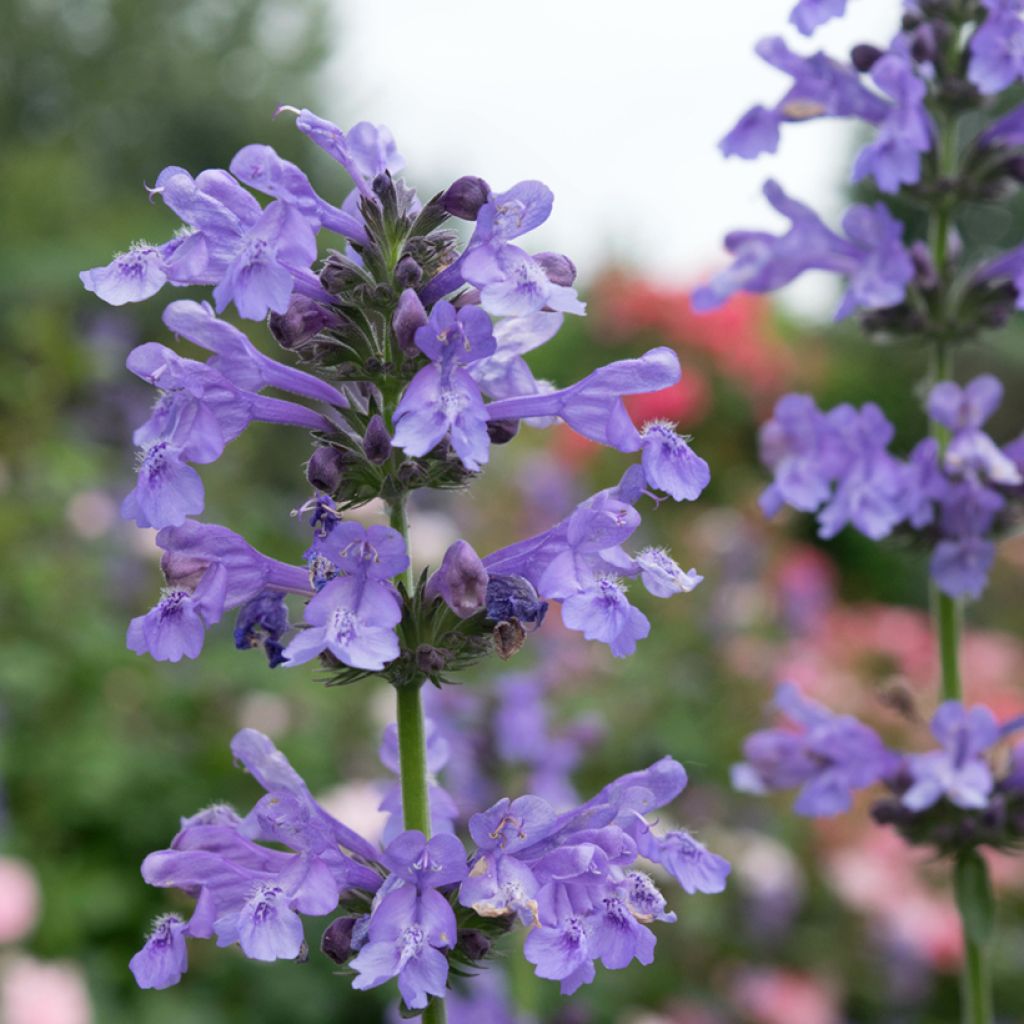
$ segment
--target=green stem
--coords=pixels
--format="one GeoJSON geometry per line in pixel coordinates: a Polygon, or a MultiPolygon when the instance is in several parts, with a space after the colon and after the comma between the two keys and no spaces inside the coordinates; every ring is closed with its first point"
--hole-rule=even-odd
{"type": "MultiPolygon", "coordinates": [[[[397,688],[397,717],[400,775],[404,825],[407,830],[419,830],[429,839],[431,828],[426,753],[425,725],[421,700],[422,679],[415,683],[397,688]]],[[[409,534],[405,500],[403,495],[390,503],[390,520],[392,527],[400,532],[409,548],[409,534]]],[[[421,1017],[422,1024],[446,1024],[446,1008],[443,1000],[432,998],[421,1017]]],[[[410,561],[404,580],[407,595],[411,598],[415,588],[415,578],[410,561]]]]}
{"type": "Polygon", "coordinates": [[[986,961],[986,946],[965,936],[965,961],[962,976],[962,1003],[964,1024],[991,1024],[993,1017],[991,990],[986,961]]]}

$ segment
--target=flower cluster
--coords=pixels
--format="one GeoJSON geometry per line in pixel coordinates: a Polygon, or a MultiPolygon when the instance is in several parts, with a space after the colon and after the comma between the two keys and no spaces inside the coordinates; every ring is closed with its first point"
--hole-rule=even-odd
{"type": "Polygon", "coordinates": [[[877,821],[896,825],[911,842],[935,845],[946,851],[983,844],[1000,845],[1018,842],[1024,832],[1024,742],[1013,746],[1007,759],[996,753],[1024,723],[1020,718],[1000,725],[991,711],[981,704],[969,708],[958,701],[943,701],[930,720],[931,735],[938,747],[922,752],[903,753],[889,749],[875,730],[851,715],[838,715],[804,696],[790,684],[778,687],[773,707],[784,716],[786,724],[752,733],[743,744],[744,761],[732,767],[733,785],[743,792],[758,794],[798,788],[794,809],[800,814],[815,817],[835,816],[850,809],[855,792],[882,783],[893,795],[876,804],[874,811],[877,821]]]}
{"type": "Polygon", "coordinates": [[[1000,405],[1004,388],[994,376],[981,375],[962,387],[951,381],[938,382],[928,393],[925,409],[934,429],[947,435],[942,446],[934,436],[919,442],[904,461],[888,452],[895,430],[877,405],[868,402],[859,410],[845,403],[823,413],[808,394],[786,394],[760,432],[761,457],[775,477],[760,499],[763,510],[772,516],[784,505],[817,515],[820,537],[832,538],[848,524],[872,540],[882,540],[901,524],[934,540],[930,572],[938,587],[952,597],[981,595],[994,557],[993,534],[1007,517],[1024,484],[1024,449],[1020,438],[1001,449],[982,427],[1000,405]]]}
{"type": "Polygon", "coordinates": [[[679,359],[666,347],[607,365],[563,389],[535,378],[524,356],[556,335],[565,314],[583,314],[571,261],[558,253],[529,253],[516,244],[550,215],[553,197],[544,184],[528,180],[499,193],[479,178],[464,177],[425,204],[395,175],[403,165],[388,130],[362,122],[347,133],[304,109],[296,112],[296,126],[344,167],[355,187],[339,207],[318,196],[303,171],[262,144],[242,148],[226,170],[164,169],[151,190],[185,223],[178,235],[164,245],[141,245],[82,275],[85,286],[113,305],[147,299],[165,285],[213,285],[214,307],[191,300],[171,301],[162,317],[169,330],[211,355],[204,363],[152,341],[132,351],[127,367],[159,391],[154,411],[133,437],[140,450],[137,482],[121,508],[126,517],[158,530],[168,588],[155,609],[131,625],[129,646],[165,661],[198,655],[204,632],[228,608],[241,607],[235,634],[239,647],[264,646],[272,664],[297,665],[317,658],[342,682],[385,671],[396,682],[424,673],[439,682],[493,646],[510,655],[541,622],[548,598],[562,601],[565,623],[627,655],[648,629],[647,619],[625,601],[623,578],[639,576],[658,597],[691,589],[701,577],[683,572],[666,553],[650,548],[628,557],[618,545],[639,526],[638,502],[643,494],[693,501],[709,481],[708,466],[665,421],[634,425],[622,397],[669,388],[680,379],[679,359]],[[404,542],[396,529],[342,518],[348,511],[380,497],[394,507],[419,487],[460,487],[489,462],[491,444],[511,441],[522,423],[540,427],[560,421],[587,438],[641,457],[625,498],[598,495],[549,532],[562,539],[557,568],[546,575],[501,551],[482,561],[465,541],[455,546],[424,587],[412,588],[404,542]],[[313,434],[316,446],[305,471],[315,493],[305,507],[315,535],[303,568],[264,559],[228,530],[194,522],[204,509],[203,484],[195,466],[212,463],[253,419],[299,427],[313,434]],[[273,338],[303,365],[289,366],[260,352],[240,329],[218,316],[233,304],[240,317],[268,320],[273,338]],[[302,628],[294,633],[284,603],[287,592],[308,597],[302,628]],[[341,247],[316,266],[319,232],[340,235],[341,247]],[[474,230],[460,252],[457,234],[442,226],[451,218],[471,221],[474,230]],[[302,402],[260,394],[266,388],[287,392],[302,402]],[[592,533],[599,516],[608,521],[603,534],[592,533]]]}
{"type": "MultiPolygon", "coordinates": [[[[341,913],[326,927],[321,945],[324,954],[353,973],[353,987],[364,990],[395,979],[408,1009],[421,1011],[432,997],[443,997],[451,963],[466,964],[486,958],[494,938],[518,921],[528,929],[524,952],[539,977],[557,980],[566,994],[595,978],[595,961],[612,970],[652,961],[656,939],[650,923],[676,920],[660,891],[643,868],[643,861],[659,864],[688,894],[722,892],[730,865],[684,830],[656,834],[646,815],[674,800],[686,785],[686,770],[670,757],[616,780],[591,799],[559,814],[541,797],[504,798],[469,820],[472,851],[468,853],[449,822],[434,820],[436,834],[429,840],[416,830],[394,832],[380,849],[323,810],[281,752],[262,733],[244,728],[232,741],[232,754],[267,792],[244,817],[225,805],[216,805],[185,819],[169,848],[148,855],[141,870],[150,885],[182,890],[197,901],[188,921],[174,913],[158,917],[143,948],[132,958],[131,969],[141,987],[164,988],[178,983],[187,967],[186,939],[215,938],[219,947],[237,945],[248,959],[296,959],[305,953],[303,917],[341,913]]],[[[384,735],[384,761],[395,756],[392,733],[384,735]]]]}
{"type": "MultiPolygon", "coordinates": [[[[882,195],[904,194],[927,206],[998,199],[1020,183],[1019,147],[1024,139],[1024,105],[1006,110],[1000,96],[1020,79],[1024,66],[1014,49],[1024,37],[1020,5],[1002,0],[928,1],[905,0],[901,29],[886,49],[864,43],[853,48],[847,61],[819,52],[803,57],[777,36],[760,41],[756,53],[789,79],[789,86],[774,106],[755,105],[720,142],[723,154],[749,160],[778,149],[782,125],[829,117],[850,118],[865,126],[871,136],[853,161],[851,181],[871,181],[882,195]],[[949,117],[975,110],[990,118],[969,140],[947,141],[949,117]]],[[[830,230],[811,210],[787,196],[775,182],[767,182],[764,195],[792,224],[781,237],[762,231],[737,231],[725,239],[734,263],[693,296],[696,309],[713,309],[736,291],[760,293],[780,288],[808,270],[819,269],[842,275],[848,284],[836,318],[861,310],[866,328],[888,334],[922,334],[963,339],[1005,319],[1015,306],[1024,305],[1024,250],[1023,246],[958,267],[959,286],[950,290],[946,267],[938,268],[926,242],[904,240],[904,227],[881,202],[854,204],[843,217],[843,236],[830,230]]],[[[792,11],[792,22],[804,35],[845,12],[846,0],[801,0],[792,11]]]]}

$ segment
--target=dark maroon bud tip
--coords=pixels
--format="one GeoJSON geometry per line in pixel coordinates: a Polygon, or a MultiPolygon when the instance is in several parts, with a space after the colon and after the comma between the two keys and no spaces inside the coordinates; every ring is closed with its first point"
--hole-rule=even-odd
{"type": "Polygon", "coordinates": [[[465,176],[458,179],[447,189],[442,198],[442,206],[449,215],[469,221],[475,221],[480,208],[487,202],[491,194],[490,186],[483,179],[473,176],[465,176]]]}
{"type": "Polygon", "coordinates": [[[390,456],[392,448],[391,439],[383,419],[379,414],[375,414],[369,421],[362,444],[364,452],[368,461],[375,465],[383,464],[390,456]]]}
{"type": "Polygon", "coordinates": [[[306,471],[307,480],[314,488],[327,494],[334,494],[343,480],[345,469],[351,462],[351,456],[339,449],[332,446],[323,446],[316,449],[307,464],[306,471]]]}
{"type": "Polygon", "coordinates": [[[397,475],[398,479],[403,486],[407,488],[414,488],[422,486],[425,482],[427,478],[426,470],[418,462],[407,460],[398,467],[397,475]]]}
{"type": "Polygon", "coordinates": [[[492,443],[498,445],[507,443],[513,439],[518,433],[520,424],[518,420],[496,420],[488,422],[486,427],[489,438],[492,443]]]}
{"type": "Polygon", "coordinates": [[[314,337],[334,320],[331,314],[313,299],[299,295],[294,295],[286,312],[282,314],[271,313],[269,319],[269,328],[276,341],[285,349],[292,350],[299,348],[314,337]]]}
{"type": "Polygon", "coordinates": [[[873,66],[883,55],[883,51],[877,47],[869,44],[857,44],[851,51],[851,61],[855,68],[862,73],[870,71],[873,66]]]}
{"type": "Polygon", "coordinates": [[[480,961],[490,953],[492,946],[490,938],[483,932],[477,929],[460,929],[458,933],[457,948],[466,955],[469,960],[480,961]]]}
{"type": "Polygon", "coordinates": [[[415,660],[417,668],[426,675],[435,675],[444,670],[447,664],[447,658],[444,651],[427,644],[420,644],[415,651],[415,660]]]}
{"type": "Polygon", "coordinates": [[[339,917],[329,924],[323,934],[321,941],[321,951],[330,959],[336,963],[343,964],[347,962],[355,951],[353,947],[353,932],[358,919],[354,917],[339,917]]]}

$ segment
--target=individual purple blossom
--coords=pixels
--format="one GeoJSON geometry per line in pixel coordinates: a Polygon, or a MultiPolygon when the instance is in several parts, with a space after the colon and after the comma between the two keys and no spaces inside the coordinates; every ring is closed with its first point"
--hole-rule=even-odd
{"type": "Polygon", "coordinates": [[[843,405],[829,413],[847,449],[847,459],[833,495],[819,512],[819,536],[830,540],[847,525],[852,525],[862,534],[874,540],[885,538],[904,517],[906,508],[906,474],[904,464],[890,455],[887,449],[894,435],[894,428],[876,404],[868,402],[859,410],[843,405]]]}
{"type": "Polygon", "coordinates": [[[489,439],[486,428],[487,412],[477,384],[465,369],[455,368],[446,375],[438,365],[432,364],[421,369],[407,387],[394,413],[394,445],[414,457],[424,456],[447,437],[466,469],[476,472],[487,462],[489,457],[489,439]]]}
{"type": "Polygon", "coordinates": [[[676,561],[663,548],[647,547],[636,554],[635,561],[641,572],[641,579],[648,592],[657,597],[667,598],[679,593],[687,593],[693,590],[704,578],[693,569],[684,572],[676,561]]]}
{"type": "Polygon", "coordinates": [[[503,243],[534,230],[548,219],[553,205],[553,194],[547,186],[536,180],[526,180],[518,183],[503,193],[491,194],[486,202],[478,209],[475,228],[471,244],[503,243]]]}
{"type": "Polygon", "coordinates": [[[115,306],[142,301],[157,293],[168,280],[166,259],[181,242],[177,239],[160,246],[154,246],[140,241],[125,252],[117,255],[108,265],[83,271],[79,275],[84,287],[109,304],[115,306]]]}
{"type": "Polygon", "coordinates": [[[219,621],[224,611],[245,604],[268,590],[274,593],[310,593],[308,579],[304,570],[270,558],[256,551],[242,538],[224,527],[187,521],[183,526],[163,528],[157,535],[156,542],[165,552],[161,563],[168,586],[157,605],[145,615],[134,618],[128,628],[127,645],[138,654],[148,653],[156,660],[178,661],[181,657],[196,658],[201,651],[205,629],[219,621]]]}
{"type": "Polygon", "coordinates": [[[359,193],[369,200],[376,201],[370,185],[377,176],[385,172],[395,175],[404,167],[404,160],[398,153],[394,138],[385,126],[361,121],[346,133],[334,124],[308,110],[283,105],[277,110],[296,113],[296,127],[342,166],[349,174],[359,193]]]}
{"type": "Polygon", "coordinates": [[[188,464],[203,453],[162,440],[141,448],[138,456],[136,485],[121,504],[121,516],[126,519],[132,519],[141,527],[160,528],[181,525],[190,516],[202,513],[205,501],[205,492],[199,474],[188,464]]]}
{"type": "Polygon", "coordinates": [[[594,371],[576,383],[559,390],[507,398],[489,403],[486,410],[489,421],[543,417],[558,417],[583,436],[624,452],[638,451],[643,445],[643,440],[622,401],[622,395],[657,391],[671,386],[680,379],[679,358],[670,349],[659,347],[649,351],[639,358],[615,361],[594,371]]]}
{"type": "Polygon", "coordinates": [[[994,544],[987,538],[999,513],[1007,503],[1002,495],[976,480],[966,479],[948,486],[941,499],[938,522],[942,538],[933,551],[931,562],[931,576],[941,591],[953,597],[969,596],[977,598],[984,589],[995,554],[994,544]]]}
{"type": "Polygon", "coordinates": [[[255,392],[271,386],[316,401],[321,401],[343,408],[348,406],[347,398],[329,383],[294,367],[284,365],[260,352],[240,330],[225,321],[218,319],[210,305],[189,300],[177,300],[167,306],[163,315],[164,324],[176,334],[214,354],[207,364],[242,389],[255,392]]]}
{"type": "Polygon", "coordinates": [[[606,643],[615,657],[627,657],[635,652],[637,640],[646,638],[650,632],[650,623],[646,616],[628,602],[622,582],[610,575],[599,578],[583,589],[565,598],[562,604],[562,618],[567,628],[581,631],[586,639],[606,643]]]}
{"type": "Polygon", "coordinates": [[[860,151],[854,164],[852,180],[856,182],[872,176],[882,192],[894,194],[904,185],[916,184],[921,178],[921,155],[932,148],[934,129],[925,106],[928,85],[915,73],[913,65],[908,57],[891,52],[878,60],[871,69],[871,76],[876,85],[893,100],[892,105],[879,125],[876,138],[860,151]]]}
{"type": "Polygon", "coordinates": [[[411,1009],[424,1009],[430,996],[444,998],[449,963],[441,950],[453,946],[457,936],[456,918],[451,905],[436,889],[460,882],[467,872],[465,849],[454,835],[437,835],[427,841],[421,832],[407,831],[394,838],[384,851],[381,860],[393,873],[388,883],[397,882],[376,901],[370,915],[368,941],[348,966],[358,974],[352,985],[360,991],[377,986],[396,976],[404,1003],[411,1009]]]}
{"type": "Polygon", "coordinates": [[[817,817],[833,816],[850,809],[854,792],[887,777],[896,768],[896,760],[873,730],[851,716],[834,714],[821,705],[807,699],[790,683],[777,688],[774,704],[796,728],[773,728],[756,732],[747,737],[743,746],[745,761],[732,767],[733,786],[743,792],[762,794],[771,791],[800,788],[793,808],[800,814],[817,817]]]}
{"type": "Polygon", "coordinates": [[[841,319],[860,307],[869,310],[893,307],[901,302],[915,271],[911,258],[902,242],[903,226],[882,204],[852,206],[842,222],[848,238],[835,234],[806,206],[789,198],[775,182],[768,181],[763,190],[771,205],[791,221],[790,231],[778,237],[764,232],[737,231],[726,236],[725,246],[735,258],[732,266],[693,293],[693,306],[698,311],[714,310],[736,291],[763,293],[777,290],[811,268],[845,274],[849,283],[835,318],[841,319]]]}
{"type": "Polygon", "coordinates": [[[177,914],[164,914],[155,920],[145,944],[130,960],[129,967],[139,987],[143,989],[165,989],[178,983],[187,970],[188,956],[185,938],[189,934],[186,922],[177,914]]]}
{"type": "Polygon", "coordinates": [[[659,420],[646,423],[640,431],[643,469],[648,486],[666,493],[676,501],[691,501],[698,498],[710,481],[710,470],[707,462],[690,448],[687,440],[676,433],[671,423],[659,420]]]}
{"type": "Polygon", "coordinates": [[[990,709],[980,704],[968,709],[956,700],[941,704],[932,718],[931,729],[942,749],[907,756],[906,760],[912,783],[901,798],[906,807],[916,812],[925,810],[944,798],[961,809],[980,809],[986,807],[994,784],[991,768],[983,755],[1001,739],[1001,730],[990,709]]]}
{"type": "Polygon", "coordinates": [[[432,308],[427,322],[415,332],[414,341],[419,350],[444,371],[456,366],[465,366],[495,353],[496,345],[491,318],[478,306],[467,306],[458,310],[449,302],[441,300],[432,308]]]}
{"type": "Polygon", "coordinates": [[[579,300],[575,288],[553,281],[545,267],[539,260],[515,245],[486,243],[467,250],[460,265],[462,277],[468,283],[479,289],[481,304],[486,311],[496,316],[522,316],[541,310],[583,315],[586,306],[579,300]]]}
{"type": "Polygon", "coordinates": [[[755,48],[759,57],[793,78],[793,84],[773,109],[756,106],[746,113],[721,142],[720,147],[724,155],[752,159],[765,152],[775,152],[779,139],[779,127],[784,122],[799,122],[818,117],[856,117],[874,125],[881,122],[887,114],[888,104],[862,85],[856,69],[839,63],[822,52],[805,58],[792,52],[781,37],[772,37],[760,41],[755,48]]]}
{"type": "Polygon", "coordinates": [[[975,31],[968,45],[969,57],[967,76],[983,95],[993,95],[1008,88],[1024,75],[1024,22],[1021,18],[1021,0],[983,0],[983,6],[987,12],[983,22],[975,31]]]}
{"type": "Polygon", "coordinates": [[[240,608],[234,630],[235,647],[241,650],[262,646],[268,658],[269,667],[274,668],[284,662],[282,638],[291,629],[284,591],[263,590],[240,608]]]}
{"type": "Polygon", "coordinates": [[[342,575],[331,580],[310,601],[303,612],[308,628],[299,632],[283,652],[283,656],[290,666],[304,663],[326,652],[350,667],[377,672],[399,655],[399,643],[394,628],[402,619],[402,607],[393,589],[387,582],[342,575]]]}

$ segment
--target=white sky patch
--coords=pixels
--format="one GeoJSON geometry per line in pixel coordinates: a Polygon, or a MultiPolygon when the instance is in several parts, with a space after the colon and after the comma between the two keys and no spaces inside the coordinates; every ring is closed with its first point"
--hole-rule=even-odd
{"type": "MultiPolygon", "coordinates": [[[[516,0],[514,4],[491,0],[351,0],[337,5],[339,49],[329,63],[322,114],[345,125],[360,118],[385,123],[392,129],[417,185],[441,187],[463,173],[479,174],[498,191],[524,178],[539,178],[553,189],[556,199],[551,220],[530,236],[528,248],[562,250],[578,264],[584,286],[612,258],[667,282],[690,283],[725,261],[720,238],[733,227],[776,228],[780,222],[759,193],[763,180],[770,175],[833,222],[842,209],[842,187],[852,155],[854,128],[843,121],[784,126],[779,154],[752,162],[722,158],[716,143],[751,104],[776,102],[790,80],[755,57],[752,46],[763,36],[782,34],[799,54],[823,49],[843,60],[855,42],[887,43],[895,27],[893,3],[882,0],[851,0],[848,16],[805,40],[786,21],[794,0],[516,0]]],[[[817,312],[830,306],[835,292],[822,274],[789,291],[796,307],[817,312]]]]}

